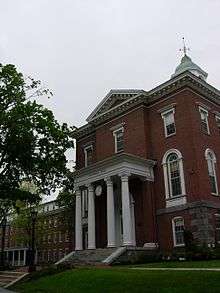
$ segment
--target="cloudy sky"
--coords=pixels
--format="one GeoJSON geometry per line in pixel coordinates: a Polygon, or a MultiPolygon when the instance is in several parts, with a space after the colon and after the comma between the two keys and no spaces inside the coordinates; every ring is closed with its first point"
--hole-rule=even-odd
{"type": "Polygon", "coordinates": [[[182,46],[182,37],[184,36],[191,50],[189,54],[194,61],[209,73],[208,81],[213,85],[219,88],[220,71],[220,61],[219,57],[220,47],[219,39],[220,35],[220,0],[190,0],[186,1],[168,0],[157,0],[151,1],[141,0],[18,0],[0,0],[0,63],[13,63],[26,75],[30,75],[37,79],[41,79],[44,85],[52,90],[54,94],[52,100],[42,102],[54,111],[55,115],[59,121],[78,126],[84,124],[86,118],[111,88],[133,88],[149,90],[170,78],[181,57],[179,50],[182,46]]]}
{"type": "Polygon", "coordinates": [[[220,47],[220,20],[219,16],[220,6],[220,0],[192,0],[188,1],[166,0],[149,1],[145,0],[15,0],[0,0],[0,63],[14,63],[23,73],[42,80],[45,86],[49,87],[54,93],[54,98],[44,103],[54,111],[57,119],[78,126],[82,125],[87,117],[97,104],[111,88],[137,88],[148,90],[168,79],[173,72],[181,57],[179,49],[182,45],[181,39],[184,35],[188,45],[191,49],[190,54],[194,61],[209,73],[209,82],[218,88],[220,75],[220,61],[219,57],[220,47]]]}

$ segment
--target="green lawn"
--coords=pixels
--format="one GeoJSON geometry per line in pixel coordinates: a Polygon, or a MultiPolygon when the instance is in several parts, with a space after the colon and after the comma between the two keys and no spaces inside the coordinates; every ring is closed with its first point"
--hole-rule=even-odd
{"type": "Polygon", "coordinates": [[[75,293],[80,292],[107,293],[111,292],[118,293],[122,292],[137,293],[145,292],[154,293],[173,293],[180,292],[185,293],[194,292],[192,293],[202,292],[207,293],[220,292],[220,272],[188,271],[142,271],[118,268],[100,269],[90,268],[92,269],[76,269],[41,278],[30,282],[22,283],[13,288],[17,292],[25,292],[30,293],[34,292],[57,293],[75,293]]]}
{"type": "Polygon", "coordinates": [[[155,263],[150,263],[137,265],[129,266],[127,267],[138,267],[157,268],[162,268],[160,267],[169,268],[210,268],[220,268],[220,260],[209,260],[207,261],[170,261],[155,263]]]}

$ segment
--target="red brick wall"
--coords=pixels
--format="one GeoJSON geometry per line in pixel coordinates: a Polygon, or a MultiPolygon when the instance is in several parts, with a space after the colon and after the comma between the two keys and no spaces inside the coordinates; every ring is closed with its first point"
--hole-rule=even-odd
{"type": "Polygon", "coordinates": [[[83,146],[90,141],[94,141],[94,162],[97,162],[111,156],[115,153],[115,149],[113,133],[110,129],[115,126],[121,123],[124,123],[124,151],[131,154],[139,156],[146,157],[146,151],[147,145],[146,132],[145,130],[146,126],[145,121],[146,117],[145,116],[144,110],[141,106],[141,108],[135,110],[122,117],[108,123],[97,128],[95,135],[91,135],[77,142],[76,153],[76,157],[77,169],[84,167],[84,153],[83,146]]]}
{"type": "Polygon", "coordinates": [[[96,161],[102,160],[108,157],[113,155],[115,153],[114,148],[115,148],[114,144],[114,140],[113,133],[110,129],[115,126],[121,123],[124,123],[124,150],[126,153],[130,153],[134,155],[146,157],[146,142],[145,135],[144,111],[142,107],[138,109],[127,114],[127,115],[110,122],[100,127],[96,131],[96,161]]]}
{"type": "Polygon", "coordinates": [[[161,164],[164,154],[170,149],[174,148],[179,150],[182,154],[187,198],[187,202],[194,202],[202,199],[220,203],[220,198],[212,195],[211,193],[206,160],[205,159],[205,149],[210,148],[215,152],[217,159],[217,174],[219,184],[220,182],[220,134],[216,124],[214,111],[220,112],[220,107],[210,102],[205,100],[191,90],[187,88],[166,99],[161,98],[161,101],[151,105],[150,107],[141,106],[123,116],[105,124],[97,128],[95,134],[80,141],[77,146],[77,165],[79,169],[84,166],[84,155],[82,146],[87,142],[92,140],[96,142],[94,150],[94,162],[102,160],[114,154],[114,137],[110,129],[120,123],[124,123],[124,151],[131,154],[142,157],[156,160],[157,164],[154,170],[155,174],[155,181],[150,188],[142,185],[142,190],[136,191],[136,196],[142,197],[142,206],[137,204],[136,209],[136,223],[137,227],[136,232],[138,240],[141,244],[145,241],[152,241],[156,239],[155,233],[158,228],[158,239],[163,247],[170,248],[173,244],[171,229],[171,217],[176,216],[183,215],[186,223],[190,222],[185,212],[180,212],[175,214],[158,217],[156,225],[154,220],[152,220],[155,215],[152,211],[155,203],[155,210],[165,207],[165,194],[163,169],[161,164]],[[165,139],[163,120],[162,121],[161,114],[157,111],[175,102],[175,113],[176,135],[165,139]],[[211,134],[209,135],[202,133],[198,102],[206,105],[210,107],[209,116],[209,126],[211,134]],[[152,192],[154,200],[149,200],[152,192]]]}
{"type": "MultiPolygon", "coordinates": [[[[201,132],[200,114],[196,102],[199,102],[210,106],[210,104],[191,91],[186,89],[165,101],[153,106],[148,110],[150,123],[150,141],[151,143],[150,152],[147,152],[147,157],[157,160],[157,165],[155,169],[155,194],[157,194],[157,208],[165,207],[165,193],[164,186],[163,169],[161,164],[163,156],[167,150],[174,148],[178,149],[183,154],[183,160],[187,199],[190,202],[200,199],[210,199],[216,201],[220,200],[210,195],[210,187],[207,169],[207,163],[204,154],[207,147],[211,148],[215,151],[217,158],[220,153],[220,136],[217,127],[214,115],[211,110],[209,113],[209,123],[211,135],[206,135],[201,132]],[[176,135],[166,138],[164,134],[164,127],[161,115],[156,111],[172,103],[176,103],[175,110],[176,135]]],[[[219,173],[220,173],[219,166],[220,155],[217,164],[217,168],[218,182],[220,180],[219,173]]],[[[212,110],[220,110],[216,106],[212,106],[212,110]]]]}

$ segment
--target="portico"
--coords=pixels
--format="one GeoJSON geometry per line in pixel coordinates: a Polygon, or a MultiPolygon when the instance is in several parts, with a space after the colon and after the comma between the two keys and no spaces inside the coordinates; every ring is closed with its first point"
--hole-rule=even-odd
{"type": "Polygon", "coordinates": [[[106,219],[101,219],[103,223],[107,222],[106,226],[107,233],[106,238],[106,246],[110,248],[120,246],[136,246],[135,227],[135,212],[134,214],[135,204],[132,194],[129,188],[129,183],[132,178],[139,178],[143,181],[154,181],[153,167],[156,163],[152,160],[148,160],[128,154],[122,153],[123,154],[118,154],[92,165],[76,171],[76,190],[75,237],[75,250],[83,250],[83,221],[85,221],[82,216],[82,198],[83,190],[87,190],[88,198],[88,213],[87,217],[88,237],[87,249],[96,249],[97,245],[96,236],[99,231],[97,231],[98,225],[96,215],[96,197],[106,196],[106,200],[104,201],[106,205],[106,219]]]}

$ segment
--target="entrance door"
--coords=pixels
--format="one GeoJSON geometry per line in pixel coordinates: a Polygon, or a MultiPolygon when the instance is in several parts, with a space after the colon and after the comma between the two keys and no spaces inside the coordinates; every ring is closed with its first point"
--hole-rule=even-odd
{"type": "Polygon", "coordinates": [[[83,227],[83,249],[87,249],[88,247],[88,226],[87,225],[83,227]]]}

